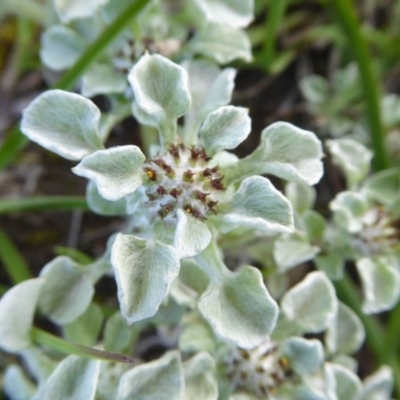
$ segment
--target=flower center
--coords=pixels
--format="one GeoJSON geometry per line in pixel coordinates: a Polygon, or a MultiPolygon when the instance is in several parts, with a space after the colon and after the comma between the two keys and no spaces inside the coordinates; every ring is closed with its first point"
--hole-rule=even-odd
{"type": "Polygon", "coordinates": [[[275,394],[277,389],[286,381],[291,378],[294,374],[289,365],[288,360],[280,355],[277,344],[271,341],[267,341],[252,350],[235,349],[226,360],[228,370],[227,373],[234,387],[246,390],[258,397],[263,397],[275,394]]]}
{"type": "Polygon", "coordinates": [[[145,193],[147,197],[146,205],[153,215],[166,219],[176,218],[176,210],[181,209],[200,220],[205,220],[211,214],[217,213],[218,202],[222,192],[226,190],[223,181],[224,176],[219,171],[219,167],[210,165],[210,158],[202,147],[196,146],[187,149],[183,144],[170,146],[167,153],[162,156],[147,160],[143,165],[143,169],[148,178],[145,184],[145,193]]]}

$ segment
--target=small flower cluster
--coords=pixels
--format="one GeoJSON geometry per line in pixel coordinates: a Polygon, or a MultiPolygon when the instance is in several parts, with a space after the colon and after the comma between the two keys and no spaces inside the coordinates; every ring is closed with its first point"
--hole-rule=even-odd
{"type": "Polygon", "coordinates": [[[276,394],[277,390],[282,384],[287,383],[295,378],[295,372],[291,369],[288,359],[280,354],[277,343],[268,340],[253,349],[249,350],[233,348],[231,354],[225,360],[227,367],[227,375],[232,385],[235,390],[242,389],[249,393],[253,394],[259,398],[269,398],[270,395],[276,394]]]}
{"type": "Polygon", "coordinates": [[[176,223],[176,209],[182,209],[202,221],[206,220],[208,215],[216,213],[220,193],[226,190],[223,181],[224,176],[221,174],[218,166],[211,167],[209,162],[212,158],[206,154],[205,149],[199,146],[194,146],[189,149],[183,144],[169,146],[167,154],[147,160],[143,165],[143,169],[148,178],[145,191],[148,200],[145,205],[154,219],[156,215],[167,221],[173,219],[176,223]]]}

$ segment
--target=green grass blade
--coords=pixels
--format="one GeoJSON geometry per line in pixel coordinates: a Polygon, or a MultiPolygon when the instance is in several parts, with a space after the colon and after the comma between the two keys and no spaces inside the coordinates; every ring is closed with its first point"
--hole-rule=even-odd
{"type": "Polygon", "coordinates": [[[264,45],[261,56],[262,58],[262,63],[267,71],[271,73],[271,68],[275,60],[276,54],[276,45],[278,33],[285,11],[287,3],[287,0],[274,0],[270,5],[268,9],[268,17],[266,18],[265,33],[265,38],[264,45]]]}
{"type": "Polygon", "coordinates": [[[83,357],[114,362],[129,363],[133,363],[134,361],[128,357],[123,355],[94,348],[78,345],[68,342],[63,339],[46,332],[37,328],[31,328],[31,337],[34,342],[65,354],[71,355],[71,354],[83,357]]]}
{"type": "Polygon", "coordinates": [[[364,92],[367,110],[367,115],[374,154],[373,164],[376,171],[382,170],[388,168],[390,164],[389,159],[384,144],[384,138],[385,134],[381,116],[379,82],[373,68],[371,55],[368,48],[366,40],[363,36],[360,24],[357,17],[353,2],[349,0],[333,0],[332,4],[348,37],[349,43],[352,48],[360,73],[361,82],[364,92]]]}
{"type": "Polygon", "coordinates": [[[32,277],[32,275],[26,262],[16,247],[6,233],[0,228],[0,258],[2,261],[5,269],[11,280],[14,285],[19,283],[32,277]]]}
{"type": "Polygon", "coordinates": [[[62,256],[67,256],[76,262],[83,265],[88,265],[94,262],[94,259],[83,252],[76,249],[62,246],[56,246],[54,250],[57,255],[62,256]]]}
{"type": "Polygon", "coordinates": [[[14,127],[7,135],[2,144],[0,148],[0,171],[6,168],[8,165],[16,156],[27,144],[29,142],[28,138],[21,133],[18,127],[14,127]]]}
{"type": "Polygon", "coordinates": [[[66,73],[63,76],[54,86],[56,88],[67,90],[73,86],[82,73],[102,52],[118,35],[121,31],[144,7],[148,2],[148,0],[136,0],[136,1],[128,5],[121,13],[86,50],[84,54],[80,57],[71,69],[66,73]]]}
{"type": "Polygon", "coordinates": [[[79,209],[84,210],[89,210],[88,206],[84,197],[80,196],[46,196],[44,197],[34,197],[0,201],[0,214],[3,214],[11,212],[34,211],[61,210],[65,211],[68,210],[75,210],[79,209]]]}

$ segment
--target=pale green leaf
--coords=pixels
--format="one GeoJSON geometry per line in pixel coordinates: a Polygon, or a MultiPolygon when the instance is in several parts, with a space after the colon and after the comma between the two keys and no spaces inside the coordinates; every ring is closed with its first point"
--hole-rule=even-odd
{"type": "Polygon", "coordinates": [[[335,392],[338,400],[359,400],[363,392],[362,384],[358,376],[351,371],[344,367],[338,364],[328,363],[325,366],[326,369],[331,370],[330,373],[332,373],[335,379],[336,383],[336,388],[335,392]]]}
{"type": "Polygon", "coordinates": [[[290,367],[297,373],[300,375],[310,375],[317,371],[321,366],[324,360],[324,353],[322,345],[320,341],[315,339],[306,339],[299,337],[292,337],[285,340],[279,345],[279,349],[282,355],[288,359],[290,367]]]}
{"type": "Polygon", "coordinates": [[[92,303],[83,314],[71,323],[63,326],[64,335],[67,340],[77,344],[90,347],[95,345],[98,340],[98,336],[101,330],[104,318],[101,308],[96,303],[92,303]]]}
{"type": "Polygon", "coordinates": [[[41,43],[40,56],[43,63],[51,69],[58,71],[66,69],[72,66],[84,51],[87,44],[84,39],[77,34],[74,30],[62,25],[52,25],[42,34],[41,43]]]}
{"type": "Polygon", "coordinates": [[[82,85],[81,92],[84,97],[94,97],[95,95],[108,94],[116,94],[124,92],[128,85],[127,76],[117,71],[115,67],[110,63],[94,63],[85,73],[82,78],[82,85]]]}
{"type": "Polygon", "coordinates": [[[329,88],[328,81],[322,77],[317,75],[309,75],[302,78],[299,85],[301,91],[306,100],[311,104],[315,105],[319,105],[323,106],[329,99],[329,88]]]}
{"type": "Polygon", "coordinates": [[[167,144],[176,141],[176,132],[173,127],[179,117],[185,114],[189,109],[191,100],[188,85],[187,72],[180,66],[161,56],[156,54],[150,55],[146,52],[135,65],[129,74],[128,78],[133,90],[136,102],[139,108],[152,117],[159,125],[163,141],[167,144]]]}
{"type": "Polygon", "coordinates": [[[230,209],[224,217],[224,221],[232,224],[236,226],[246,226],[261,230],[268,233],[280,233],[293,231],[293,213],[290,202],[277,190],[274,187],[270,181],[266,178],[258,176],[255,176],[244,179],[239,188],[233,197],[230,209]]]}
{"type": "Polygon", "coordinates": [[[67,92],[59,90],[50,90],[37,97],[24,111],[21,126],[21,130],[28,138],[49,150],[54,152],[65,158],[72,160],[80,160],[85,156],[95,151],[103,148],[98,131],[98,127],[100,116],[100,111],[91,101],[77,94],[67,92]]]}
{"type": "Polygon", "coordinates": [[[87,0],[83,1],[79,0],[53,0],[54,7],[58,15],[62,22],[67,23],[74,19],[78,19],[92,16],[100,6],[106,4],[109,0],[87,0]]]}
{"type": "Polygon", "coordinates": [[[30,332],[37,303],[43,284],[43,279],[36,278],[24,281],[13,287],[4,294],[0,300],[0,348],[8,352],[13,353],[18,352],[31,344],[30,332]]]}
{"type": "Polygon", "coordinates": [[[222,106],[207,116],[202,125],[199,132],[199,138],[200,142],[206,150],[209,155],[211,156],[225,149],[234,149],[245,139],[246,139],[251,130],[251,121],[248,115],[248,109],[240,107],[228,106],[222,106]]]}
{"type": "Polygon", "coordinates": [[[105,350],[118,353],[124,354],[128,352],[139,336],[141,330],[144,325],[137,323],[131,326],[127,324],[126,320],[123,317],[120,312],[115,312],[112,316],[108,318],[105,325],[104,334],[104,346],[105,350]]]}
{"type": "Polygon", "coordinates": [[[279,272],[282,273],[305,262],[313,259],[320,250],[318,247],[310,245],[309,241],[303,236],[296,234],[283,234],[278,237],[274,244],[273,255],[279,272]]]}
{"type": "Polygon", "coordinates": [[[180,258],[192,257],[198,254],[206,248],[210,242],[211,238],[211,233],[207,226],[202,222],[183,211],[180,208],[177,212],[177,223],[174,240],[174,246],[180,258]]]}
{"type": "Polygon", "coordinates": [[[382,257],[377,259],[363,258],[356,261],[356,266],[362,282],[364,297],[364,301],[362,306],[363,312],[369,314],[376,313],[388,310],[394,307],[400,296],[400,272],[397,267],[390,258],[382,257]]]}
{"type": "Polygon", "coordinates": [[[331,353],[338,353],[351,354],[356,352],[361,346],[365,338],[365,329],[359,317],[348,307],[344,303],[339,303],[337,315],[330,322],[325,337],[325,342],[328,349],[331,353]]]}
{"type": "Polygon", "coordinates": [[[390,399],[394,386],[394,379],[392,370],[387,366],[383,365],[375,372],[366,378],[364,382],[364,386],[365,400],[383,400],[390,399]]]}
{"type": "Polygon", "coordinates": [[[7,367],[2,380],[4,392],[9,400],[30,400],[36,391],[36,387],[32,382],[25,374],[21,367],[13,364],[7,367]]]}
{"type": "Polygon", "coordinates": [[[65,400],[94,400],[100,369],[100,361],[83,358],[77,356],[71,355],[61,362],[49,378],[40,392],[40,400],[47,400],[62,399],[65,400]]]}
{"type": "Polygon", "coordinates": [[[45,265],[40,274],[44,281],[39,300],[39,307],[46,316],[55,323],[61,325],[70,323],[83,314],[90,305],[94,292],[93,284],[90,278],[85,272],[84,267],[76,263],[66,256],[59,256],[49,263],[45,265]]]}
{"type": "Polygon", "coordinates": [[[86,200],[90,209],[94,212],[98,214],[107,216],[120,215],[124,215],[126,210],[126,203],[125,198],[115,201],[111,201],[104,198],[100,195],[97,188],[95,183],[90,180],[87,185],[86,190],[86,200]]]}
{"type": "Polygon", "coordinates": [[[348,189],[353,189],[367,177],[369,171],[373,153],[365,146],[351,139],[342,138],[340,139],[326,141],[326,144],[333,158],[333,162],[341,168],[345,175],[348,189]]]}
{"type": "Polygon", "coordinates": [[[214,59],[218,64],[226,64],[236,59],[240,59],[248,62],[252,60],[251,49],[251,43],[245,32],[235,28],[222,24],[210,23],[200,27],[195,36],[189,44],[190,49],[195,53],[214,59]]]}
{"type": "Polygon", "coordinates": [[[303,280],[288,291],[283,297],[281,303],[281,310],[289,320],[298,325],[304,332],[311,333],[317,333],[326,329],[332,318],[334,318],[337,312],[338,302],[333,285],[328,279],[324,273],[320,272],[311,272],[303,280]]]}
{"type": "Polygon", "coordinates": [[[215,376],[215,361],[208,353],[202,352],[188,360],[183,365],[183,370],[185,382],[185,390],[183,400],[192,400],[197,398],[204,400],[218,400],[218,385],[215,376]]]}
{"type": "Polygon", "coordinates": [[[155,399],[160,400],[181,400],[184,392],[184,382],[179,352],[174,351],[168,353],[159,359],[133,368],[125,373],[121,378],[118,390],[118,395],[116,400],[151,400],[155,399]]]}
{"type": "Polygon", "coordinates": [[[108,200],[118,200],[127,195],[135,191],[142,183],[142,177],[143,173],[141,166],[145,160],[145,156],[137,146],[131,145],[127,145],[98,151],[85,157],[77,166],[72,169],[75,174],[85,177],[95,182],[100,195],[108,200]]]}
{"type": "Polygon", "coordinates": [[[153,316],[157,311],[161,303],[168,294],[171,283],[178,274],[179,270],[179,259],[175,250],[170,246],[158,241],[144,240],[131,235],[118,234],[112,247],[111,262],[114,270],[118,288],[118,297],[122,313],[126,320],[130,323],[153,316]]]}
{"type": "Polygon", "coordinates": [[[278,315],[278,306],[269,294],[264,284],[260,271],[253,267],[247,266],[233,273],[226,269],[218,282],[211,281],[206,291],[200,298],[198,306],[201,313],[210,324],[216,334],[240,347],[251,348],[260,344],[273,331],[278,315]]]}
{"type": "Polygon", "coordinates": [[[321,143],[314,133],[299,128],[289,123],[283,122],[276,122],[263,130],[261,136],[261,142],[258,148],[250,155],[242,161],[243,173],[250,174],[271,174],[287,180],[296,182],[302,184],[314,185],[320,180],[323,174],[323,167],[321,159],[323,155],[321,143]]]}
{"type": "Polygon", "coordinates": [[[194,0],[198,8],[203,14],[206,21],[217,23],[221,23],[221,21],[230,26],[239,28],[243,28],[249,25],[253,18],[254,0],[194,0]]]}

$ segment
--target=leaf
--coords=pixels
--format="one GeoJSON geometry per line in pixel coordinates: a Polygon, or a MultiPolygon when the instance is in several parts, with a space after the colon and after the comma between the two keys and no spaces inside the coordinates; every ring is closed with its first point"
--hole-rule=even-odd
{"type": "Polygon", "coordinates": [[[177,215],[177,223],[174,240],[174,246],[180,258],[192,257],[198,254],[206,248],[210,242],[211,238],[211,233],[206,225],[202,222],[193,217],[182,210],[178,208],[177,215]]]}
{"type": "Polygon", "coordinates": [[[108,318],[105,325],[104,334],[104,348],[108,351],[125,354],[130,350],[138,337],[143,327],[141,323],[137,323],[130,327],[119,311],[108,318]]]}
{"type": "Polygon", "coordinates": [[[26,375],[20,366],[14,364],[7,367],[3,376],[3,384],[4,392],[10,400],[30,400],[36,392],[36,386],[32,382],[26,375]]]}
{"type": "Polygon", "coordinates": [[[112,201],[102,198],[97,189],[96,185],[93,181],[89,181],[86,188],[86,200],[88,205],[91,210],[97,214],[107,216],[120,215],[124,215],[126,210],[126,202],[124,197],[116,201],[112,201]]]}
{"type": "Polygon", "coordinates": [[[317,333],[324,330],[335,316],[337,312],[338,303],[333,285],[328,279],[324,273],[320,272],[311,272],[303,280],[288,291],[283,297],[281,301],[281,309],[287,318],[298,326],[306,333],[317,333]]]}
{"type": "Polygon", "coordinates": [[[252,60],[251,49],[251,44],[246,34],[242,31],[224,24],[208,23],[199,28],[195,36],[189,43],[189,47],[193,52],[213,59],[219,64],[226,64],[236,59],[240,59],[248,62],[252,60]]]}
{"type": "Polygon", "coordinates": [[[98,151],[85,157],[72,171],[77,175],[85,177],[92,180],[96,185],[100,195],[106,199],[113,201],[118,200],[127,195],[134,192],[142,183],[142,178],[143,172],[141,166],[145,160],[145,156],[137,146],[130,145],[126,145],[98,151]]]}
{"type": "Polygon", "coordinates": [[[176,140],[176,134],[175,129],[170,126],[175,126],[176,120],[187,112],[190,106],[190,94],[188,89],[187,76],[187,72],[180,66],[161,56],[156,54],[150,55],[146,52],[135,65],[129,74],[128,79],[132,87],[137,105],[146,113],[155,119],[159,126],[162,138],[165,144],[174,143],[176,140]]]}
{"type": "Polygon", "coordinates": [[[175,250],[170,246],[158,241],[144,240],[131,235],[118,234],[112,247],[111,257],[111,261],[115,274],[118,290],[118,297],[120,304],[122,314],[126,319],[130,323],[153,316],[157,311],[161,303],[167,295],[171,284],[179,272],[179,259],[175,250]]]}
{"type": "Polygon", "coordinates": [[[117,71],[111,63],[100,63],[98,62],[93,64],[83,76],[82,79],[82,87],[81,92],[84,97],[94,97],[95,95],[108,94],[118,94],[124,92],[128,85],[127,79],[125,75],[117,71]]]}
{"type": "Polygon", "coordinates": [[[42,62],[52,70],[60,71],[72,66],[84,51],[87,44],[74,30],[62,25],[52,25],[42,34],[41,43],[40,55],[42,62]]]}
{"type": "Polygon", "coordinates": [[[95,151],[103,148],[98,131],[98,127],[100,116],[100,111],[91,101],[77,94],[67,92],[60,90],[50,90],[37,97],[24,111],[21,126],[21,130],[28,138],[49,150],[65,158],[72,160],[80,160],[85,156],[95,151]]]}
{"type": "Polygon", "coordinates": [[[210,324],[216,334],[242,348],[251,348],[260,344],[274,330],[278,315],[278,306],[269,294],[264,284],[260,271],[253,267],[247,266],[234,273],[226,269],[216,282],[211,281],[207,289],[200,298],[198,305],[200,311],[203,316],[210,324]]]}
{"type": "Polygon", "coordinates": [[[322,175],[323,171],[321,159],[322,155],[321,148],[321,144],[312,132],[305,131],[290,124],[281,122],[277,122],[264,130],[262,134],[261,143],[257,149],[247,157],[241,160],[234,166],[229,166],[229,168],[222,168],[225,178],[226,183],[231,183],[256,174],[264,174],[269,173],[294,182],[302,184],[314,184],[318,182],[322,175]]]}
{"type": "Polygon", "coordinates": [[[376,313],[388,310],[394,307],[400,296],[400,273],[395,263],[395,260],[387,257],[382,257],[377,259],[363,258],[356,261],[356,266],[362,282],[364,297],[364,301],[362,307],[364,313],[369,314],[376,313]]]}
{"type": "Polygon", "coordinates": [[[99,7],[107,3],[107,0],[86,0],[83,2],[79,0],[53,0],[54,7],[59,17],[63,23],[67,23],[74,19],[78,19],[87,17],[91,17],[96,11],[99,7]]]}
{"type": "Polygon", "coordinates": [[[317,105],[323,105],[329,98],[329,88],[328,81],[322,77],[318,75],[309,75],[304,77],[300,81],[300,89],[302,93],[305,98],[310,104],[317,105]]]}
{"type": "Polygon", "coordinates": [[[291,124],[284,122],[276,122],[263,130],[261,136],[261,142],[258,148],[251,154],[242,161],[242,167],[247,174],[271,174],[287,180],[302,184],[314,185],[320,180],[323,174],[323,166],[321,160],[323,155],[321,143],[314,133],[299,128],[291,124]]]}
{"type": "Polygon", "coordinates": [[[185,381],[185,390],[183,400],[192,400],[196,398],[204,400],[218,400],[218,385],[215,376],[215,361],[207,352],[202,352],[187,360],[183,365],[183,369],[185,381]]]}
{"type": "Polygon", "coordinates": [[[386,169],[375,174],[368,178],[364,183],[362,190],[369,198],[377,202],[385,205],[390,207],[397,201],[399,201],[400,197],[400,168],[394,167],[395,168],[386,169]]]}
{"type": "Polygon", "coordinates": [[[179,353],[175,351],[167,353],[160,359],[141,365],[130,370],[123,374],[121,378],[118,390],[118,395],[116,400],[148,400],[152,399],[163,400],[178,400],[182,399],[184,391],[184,382],[181,363],[179,353]]]}
{"type": "Polygon", "coordinates": [[[350,139],[342,138],[343,139],[330,140],[326,142],[326,144],[333,158],[333,162],[341,168],[345,175],[348,189],[355,189],[357,185],[367,177],[369,171],[373,153],[366,147],[360,143],[350,139]]]}
{"type": "Polygon", "coordinates": [[[290,202],[278,191],[274,187],[270,181],[266,178],[258,176],[253,176],[243,180],[239,188],[233,197],[229,210],[224,217],[224,221],[232,224],[236,226],[246,226],[261,230],[267,233],[280,233],[293,231],[293,213],[290,202]]]}
{"type": "Polygon", "coordinates": [[[375,373],[367,377],[364,382],[365,400],[387,399],[391,398],[392,393],[394,385],[394,379],[392,370],[387,366],[381,366],[375,373]]]}
{"type": "Polygon", "coordinates": [[[69,257],[59,256],[45,266],[42,270],[40,274],[44,282],[40,295],[39,302],[39,306],[43,313],[53,322],[57,324],[62,325],[70,323],[83,314],[89,306],[94,294],[94,288],[90,278],[85,272],[84,268],[70,259],[69,257]]]}
{"type": "Polygon", "coordinates": [[[15,353],[29,346],[32,342],[30,336],[30,332],[36,307],[40,292],[44,282],[43,279],[37,278],[27,280],[13,287],[4,294],[0,301],[0,346],[3,350],[11,353],[15,353]]]}
{"type": "Polygon", "coordinates": [[[64,400],[94,400],[100,369],[100,362],[96,360],[91,360],[71,355],[63,360],[57,367],[40,391],[40,399],[45,400],[63,399],[64,400]]]}
{"type": "Polygon", "coordinates": [[[315,258],[316,254],[318,254],[320,250],[318,247],[310,245],[309,241],[303,236],[296,234],[281,234],[274,243],[273,255],[277,265],[278,272],[283,273],[290,269],[315,258]]]}
{"type": "Polygon", "coordinates": [[[322,345],[320,341],[315,339],[306,339],[298,337],[291,337],[282,342],[279,347],[281,354],[287,358],[292,369],[300,375],[310,375],[317,371],[322,365],[324,361],[324,353],[322,345]]]}
{"type": "Polygon", "coordinates": [[[329,205],[329,207],[334,213],[335,222],[336,222],[343,228],[352,233],[360,232],[363,228],[363,222],[361,218],[368,210],[370,206],[366,197],[362,193],[356,192],[346,191],[339,193],[329,205]]]}
{"type": "Polygon", "coordinates": [[[346,354],[353,354],[360,348],[365,338],[365,329],[359,317],[348,307],[344,303],[339,303],[338,311],[336,317],[331,320],[325,335],[325,343],[329,351],[333,354],[337,353],[346,354]]]}
{"type": "Polygon", "coordinates": [[[338,400],[359,400],[363,392],[362,384],[358,376],[346,368],[340,365],[331,363],[327,363],[324,368],[330,372],[334,377],[336,382],[335,389],[336,395],[338,400]]]}
{"type": "Polygon", "coordinates": [[[199,132],[199,137],[200,141],[206,150],[208,155],[212,156],[217,153],[223,150],[236,148],[241,142],[247,138],[251,130],[251,121],[248,115],[248,109],[240,107],[228,106],[223,106],[208,115],[202,125],[199,132]]]}
{"type": "Polygon", "coordinates": [[[227,25],[238,28],[243,28],[249,25],[253,18],[253,9],[254,5],[252,0],[200,0],[195,0],[195,3],[200,11],[203,13],[205,20],[210,22],[219,23],[222,21],[227,25]]]}
{"type": "Polygon", "coordinates": [[[85,346],[93,346],[97,343],[98,337],[102,327],[104,318],[103,313],[100,307],[96,304],[92,303],[83,314],[71,323],[64,325],[63,330],[64,336],[68,341],[85,346]]]}
{"type": "Polygon", "coordinates": [[[182,65],[188,73],[188,86],[192,101],[188,112],[185,116],[184,127],[182,134],[184,140],[187,145],[192,145],[196,143],[196,136],[199,126],[206,116],[220,107],[230,103],[234,86],[234,79],[237,72],[232,68],[228,68],[221,70],[214,63],[204,60],[195,59],[197,60],[185,60],[182,65]]]}

